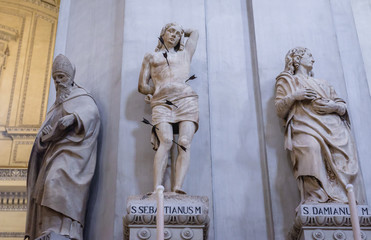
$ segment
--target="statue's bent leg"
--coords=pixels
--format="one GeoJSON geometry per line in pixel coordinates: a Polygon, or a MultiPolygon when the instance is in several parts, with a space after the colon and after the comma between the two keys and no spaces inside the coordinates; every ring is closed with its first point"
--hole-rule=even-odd
{"type": "Polygon", "coordinates": [[[196,127],[194,122],[190,121],[184,121],[179,123],[179,136],[178,143],[182,146],[186,148],[186,152],[182,148],[178,147],[178,155],[176,163],[175,184],[172,190],[176,192],[182,193],[186,193],[181,190],[181,189],[187,171],[189,166],[190,160],[190,148],[192,139],[195,132],[196,127]]]}
{"type": "Polygon", "coordinates": [[[154,190],[155,190],[157,186],[162,184],[162,182],[166,167],[169,153],[170,148],[171,149],[173,137],[173,131],[172,126],[170,123],[164,122],[156,125],[157,129],[156,130],[157,135],[159,139],[160,143],[159,147],[155,155],[154,162],[154,190]]]}

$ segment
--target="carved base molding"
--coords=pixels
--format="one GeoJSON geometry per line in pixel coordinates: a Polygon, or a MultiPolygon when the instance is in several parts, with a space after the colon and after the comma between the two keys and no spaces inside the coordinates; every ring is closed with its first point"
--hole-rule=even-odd
{"type": "Polygon", "coordinates": [[[24,238],[25,233],[23,232],[0,232],[0,238],[24,238]]]}
{"type": "MultiPolygon", "coordinates": [[[[206,240],[207,238],[209,222],[208,212],[209,202],[208,198],[204,196],[194,196],[180,195],[172,193],[164,193],[164,220],[165,224],[164,235],[164,239],[169,240],[182,240],[186,239],[199,240],[206,240]]],[[[156,214],[157,210],[156,203],[156,195],[145,195],[143,196],[133,196],[129,197],[127,207],[127,214],[124,218],[124,240],[156,240],[156,214]]]]}
{"type": "MultiPolygon", "coordinates": [[[[351,228],[335,228],[333,229],[325,227],[319,228],[306,228],[306,227],[302,229],[302,233],[299,238],[295,238],[297,239],[304,240],[353,240],[353,232],[351,228]]],[[[370,233],[371,229],[363,229],[362,227],[361,234],[361,239],[363,240],[370,239],[371,235],[370,233]]]]}
{"type": "MultiPolygon", "coordinates": [[[[353,240],[353,235],[350,217],[350,211],[348,205],[344,204],[314,204],[312,205],[301,205],[297,214],[294,225],[289,234],[289,239],[296,240],[353,240]]],[[[358,205],[358,214],[360,222],[362,240],[371,239],[371,207],[364,205],[358,205]]]]}
{"type": "Polygon", "coordinates": [[[27,179],[27,169],[13,168],[12,169],[8,168],[9,169],[0,169],[0,181],[26,181],[27,179]]]}
{"type": "Polygon", "coordinates": [[[0,169],[0,211],[27,211],[27,200],[26,189],[25,184],[26,186],[27,169],[17,169],[0,169]]]}
{"type": "Polygon", "coordinates": [[[27,197],[26,192],[0,192],[0,211],[27,211],[27,197]]]}

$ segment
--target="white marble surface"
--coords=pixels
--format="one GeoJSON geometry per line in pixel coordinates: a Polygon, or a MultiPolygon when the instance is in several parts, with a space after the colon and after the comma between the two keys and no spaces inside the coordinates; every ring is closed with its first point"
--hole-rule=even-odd
{"type": "Polygon", "coordinates": [[[206,1],[207,30],[208,70],[210,113],[210,121],[214,209],[215,239],[229,239],[231,233],[239,239],[269,239],[272,232],[269,231],[270,224],[269,207],[266,207],[264,192],[268,186],[264,185],[266,175],[259,147],[259,136],[258,115],[255,101],[251,54],[247,14],[243,9],[248,7],[238,0],[228,1],[206,1]]]}
{"type": "MultiPolygon", "coordinates": [[[[274,224],[275,239],[285,239],[285,233],[291,228],[294,217],[294,209],[300,200],[296,184],[292,176],[290,158],[283,148],[283,130],[280,120],[275,115],[273,98],[275,75],[282,71],[284,66],[284,59],[287,49],[297,46],[304,46],[311,49],[316,61],[314,69],[315,77],[328,80],[348,103],[348,109],[352,119],[353,129],[358,147],[360,163],[364,170],[371,167],[367,159],[367,155],[363,148],[367,148],[367,144],[360,144],[368,141],[366,135],[371,136],[371,129],[365,125],[371,118],[357,116],[361,114],[370,115],[370,105],[365,105],[371,100],[367,93],[368,89],[360,70],[354,70],[360,68],[358,62],[362,60],[357,53],[357,49],[350,51],[345,48],[359,47],[359,43],[352,41],[345,44],[345,38],[352,40],[354,36],[354,27],[351,23],[345,24],[340,28],[342,19],[348,19],[351,15],[351,8],[341,7],[350,2],[346,0],[336,1],[323,1],[319,0],[307,1],[297,1],[293,0],[279,1],[257,0],[253,2],[257,48],[257,57],[259,73],[259,79],[263,112],[265,139],[265,147],[267,156],[274,224]],[[345,72],[354,71],[359,75],[354,75],[351,80],[345,72]],[[345,52],[349,57],[344,56],[345,52]],[[360,101],[362,97],[364,101],[360,101]]],[[[371,179],[365,177],[366,187],[371,179]]],[[[371,192],[368,189],[368,197],[371,192]]]]}
{"type": "MultiPolygon", "coordinates": [[[[370,29],[371,15],[371,0],[351,0],[351,6],[353,10],[354,22],[357,30],[357,34],[360,46],[362,53],[364,69],[365,69],[368,81],[368,85],[371,86],[371,33],[370,29]]],[[[370,96],[371,94],[371,87],[370,89],[370,96]]]]}
{"type": "Polygon", "coordinates": [[[349,0],[343,0],[339,1],[331,1],[334,23],[336,31],[340,57],[342,65],[344,82],[340,82],[346,87],[346,91],[348,95],[347,103],[351,121],[351,127],[354,134],[357,145],[358,154],[363,175],[365,188],[369,202],[371,198],[371,188],[367,187],[371,185],[371,177],[368,173],[371,168],[371,164],[369,160],[370,150],[369,142],[371,135],[371,98],[369,94],[370,90],[368,82],[371,79],[367,79],[366,70],[369,71],[365,66],[362,57],[363,53],[358,40],[353,19],[353,14],[351,10],[351,6],[349,0]]]}
{"type": "MultiPolygon", "coordinates": [[[[122,239],[122,221],[128,196],[149,192],[152,188],[152,163],[154,154],[149,139],[151,129],[139,122],[145,117],[149,118],[151,110],[137,91],[137,85],[140,67],[145,52],[153,51],[160,28],[167,22],[175,21],[185,26],[198,29],[200,34],[198,45],[191,67],[191,73],[198,77],[190,83],[199,96],[200,112],[200,129],[194,136],[190,168],[183,189],[192,195],[205,195],[209,197],[211,222],[209,239],[226,240],[232,231],[236,239],[269,239],[284,240],[294,220],[294,210],[299,202],[299,193],[292,173],[290,160],[283,147],[284,135],[280,120],[276,115],[273,102],[275,77],[284,67],[283,60],[287,50],[296,46],[304,46],[310,48],[316,58],[315,76],[329,81],[348,104],[361,163],[364,173],[371,167],[368,157],[369,139],[371,135],[371,103],[364,62],[367,44],[360,44],[356,36],[361,31],[367,31],[352,22],[353,13],[360,10],[349,8],[350,0],[308,0],[304,1],[290,0],[273,1],[269,0],[234,0],[230,1],[212,0],[191,0],[186,2],[167,0],[152,1],[84,0],[76,1],[62,0],[62,9],[71,8],[64,12],[68,17],[60,18],[62,24],[68,24],[68,30],[57,35],[57,47],[65,48],[65,53],[78,68],[76,79],[92,93],[97,100],[103,125],[101,131],[98,168],[90,201],[86,234],[89,239],[122,239]]],[[[371,177],[364,174],[366,186],[371,185],[371,177]]],[[[371,189],[367,189],[367,196],[371,197],[371,189]]]]}

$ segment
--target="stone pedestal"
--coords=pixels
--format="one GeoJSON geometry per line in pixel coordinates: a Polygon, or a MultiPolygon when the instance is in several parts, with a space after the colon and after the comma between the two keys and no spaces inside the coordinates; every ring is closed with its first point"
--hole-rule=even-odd
{"type": "MultiPolygon", "coordinates": [[[[289,235],[291,240],[325,240],[329,239],[334,240],[350,240],[354,239],[352,229],[349,206],[345,204],[315,204],[311,205],[301,205],[298,210],[294,225],[289,235]]],[[[361,232],[361,236],[363,240],[367,239],[371,239],[371,207],[363,205],[358,205],[358,214],[360,222],[361,232]]]]}
{"type": "MultiPolygon", "coordinates": [[[[209,224],[208,207],[209,201],[207,197],[203,196],[194,196],[182,195],[171,193],[164,193],[164,220],[165,224],[164,237],[165,240],[182,240],[186,239],[201,240],[207,239],[208,229],[209,224]]],[[[156,214],[157,210],[156,203],[156,195],[145,195],[143,196],[133,196],[129,197],[127,205],[127,214],[124,218],[124,240],[156,240],[156,214]]]]}
{"type": "Polygon", "coordinates": [[[58,234],[57,234],[53,232],[49,233],[39,237],[39,238],[34,239],[36,240],[69,240],[69,238],[67,238],[58,234]]]}

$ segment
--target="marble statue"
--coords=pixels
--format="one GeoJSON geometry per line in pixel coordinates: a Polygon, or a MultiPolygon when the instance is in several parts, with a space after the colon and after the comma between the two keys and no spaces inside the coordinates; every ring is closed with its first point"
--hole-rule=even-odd
{"type": "Polygon", "coordinates": [[[173,143],[173,134],[179,134],[178,143],[178,155],[175,168],[175,182],[172,187],[171,191],[181,194],[186,194],[182,189],[182,185],[189,166],[190,158],[190,148],[192,139],[194,134],[198,128],[199,115],[198,111],[198,96],[186,82],[189,78],[191,61],[196,48],[199,35],[197,30],[183,30],[180,25],[173,23],[169,23],[162,28],[158,43],[155,52],[147,53],[144,57],[139,78],[138,87],[138,91],[146,96],[145,101],[150,104],[152,109],[152,123],[154,126],[151,141],[156,151],[154,162],[154,189],[162,183],[170,149],[173,143]],[[185,38],[188,38],[185,44],[185,38]]]}
{"type": "Polygon", "coordinates": [[[354,184],[358,204],[365,202],[365,198],[362,179],[358,162],[356,146],[351,133],[346,104],[344,100],[338,97],[333,87],[326,81],[314,78],[312,71],[314,60],[309,49],[298,47],[290,50],[287,54],[285,60],[285,70],[276,77],[276,93],[275,104],[278,116],[285,120],[285,148],[289,150],[294,172],[301,194],[301,204],[334,202],[341,203],[348,203],[346,184],[354,184]]]}
{"type": "Polygon", "coordinates": [[[26,239],[34,239],[42,235],[54,232],[70,239],[82,240],[84,221],[90,185],[95,170],[97,150],[97,141],[100,125],[99,113],[95,102],[91,95],[83,88],[74,83],[75,69],[66,56],[59,55],[55,58],[52,68],[52,75],[56,89],[56,100],[47,114],[46,118],[37,135],[31,154],[28,168],[27,185],[28,205],[26,229],[26,239]]]}

